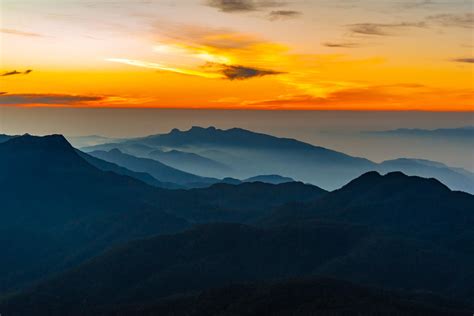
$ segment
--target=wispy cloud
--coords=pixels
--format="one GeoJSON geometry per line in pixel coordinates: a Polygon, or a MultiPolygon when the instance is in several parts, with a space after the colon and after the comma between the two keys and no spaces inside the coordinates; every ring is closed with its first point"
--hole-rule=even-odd
{"type": "Polygon", "coordinates": [[[231,13],[255,11],[267,8],[279,7],[285,4],[281,1],[261,0],[208,0],[204,3],[208,6],[216,8],[223,12],[231,13]]]}
{"type": "Polygon", "coordinates": [[[458,58],[452,59],[452,61],[462,63],[474,63],[474,57],[469,57],[467,58],[458,58]]]}
{"type": "Polygon", "coordinates": [[[388,36],[395,35],[401,30],[408,28],[423,28],[427,25],[423,22],[402,22],[400,23],[385,24],[381,23],[361,23],[348,25],[350,31],[356,34],[370,35],[381,36],[388,36]]]}
{"type": "Polygon", "coordinates": [[[185,26],[173,28],[168,26],[167,36],[154,46],[156,57],[155,61],[123,58],[108,58],[107,61],[163,71],[211,79],[241,80],[272,75],[282,74],[282,71],[273,70],[272,66],[286,48],[275,43],[265,41],[248,34],[240,33],[225,29],[221,29],[185,26]],[[175,60],[183,60],[181,63],[175,60]]]}
{"type": "Polygon", "coordinates": [[[272,21],[283,20],[296,18],[302,15],[302,13],[298,11],[292,10],[274,10],[276,11],[271,11],[268,15],[268,19],[272,21]]]}
{"type": "Polygon", "coordinates": [[[213,69],[224,76],[225,79],[234,80],[242,80],[271,75],[275,75],[282,74],[282,72],[252,67],[249,67],[238,65],[214,64],[210,64],[203,68],[213,69]]]}
{"type": "Polygon", "coordinates": [[[437,23],[443,26],[450,27],[473,28],[474,28],[474,13],[465,13],[463,14],[442,14],[430,16],[427,19],[428,21],[437,23]]]}
{"type": "Polygon", "coordinates": [[[11,94],[5,93],[0,95],[0,105],[27,105],[31,104],[50,105],[74,105],[87,103],[92,102],[102,101],[106,99],[105,97],[101,96],[70,95],[60,94],[11,94]]]}
{"type": "Polygon", "coordinates": [[[79,107],[102,107],[106,106],[113,107],[125,107],[140,106],[152,103],[156,100],[153,98],[142,98],[123,96],[101,95],[90,95],[68,94],[56,94],[52,93],[40,94],[29,93],[23,94],[12,94],[5,92],[0,92],[0,106],[35,106],[58,107],[68,106],[79,107]]]}
{"type": "Polygon", "coordinates": [[[178,68],[168,66],[157,63],[150,62],[138,60],[125,59],[119,58],[108,58],[107,61],[112,62],[125,64],[138,67],[152,69],[177,73],[181,74],[186,75],[196,76],[205,78],[214,79],[222,78],[223,75],[210,72],[204,72],[190,69],[178,68]]]}
{"type": "Polygon", "coordinates": [[[214,63],[207,63],[201,67],[204,71],[193,70],[193,69],[178,68],[166,66],[158,63],[137,60],[110,58],[107,61],[125,64],[133,66],[170,72],[186,75],[195,76],[210,79],[219,79],[240,80],[249,79],[257,77],[262,77],[268,75],[274,75],[281,74],[281,72],[237,65],[230,65],[214,63]]]}
{"type": "Polygon", "coordinates": [[[22,75],[27,75],[31,73],[33,71],[29,69],[27,70],[22,72],[16,71],[17,70],[7,72],[0,74],[0,76],[4,77],[5,76],[22,75]]]}
{"type": "Polygon", "coordinates": [[[0,28],[0,32],[3,33],[13,35],[23,36],[30,37],[43,37],[44,35],[38,33],[21,31],[19,30],[3,28],[0,28]]]}
{"type": "Polygon", "coordinates": [[[360,46],[360,44],[359,43],[349,42],[324,42],[323,45],[327,47],[334,48],[355,48],[360,46]]]}
{"type": "Polygon", "coordinates": [[[452,101],[452,110],[463,110],[467,104],[466,101],[466,95],[472,94],[472,90],[448,90],[437,89],[415,84],[396,84],[394,85],[384,85],[355,88],[351,88],[335,91],[323,97],[319,97],[307,94],[293,95],[282,95],[278,98],[265,100],[244,102],[244,105],[257,108],[294,109],[304,109],[349,110],[353,109],[380,110],[380,105],[384,103],[384,109],[389,110],[422,110],[426,109],[423,103],[430,104],[432,109],[438,107],[445,110],[445,100],[448,99],[452,101]]]}

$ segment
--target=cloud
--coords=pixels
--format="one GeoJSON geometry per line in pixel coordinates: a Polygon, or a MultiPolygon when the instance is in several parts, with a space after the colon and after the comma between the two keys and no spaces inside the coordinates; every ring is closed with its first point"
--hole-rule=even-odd
{"type": "Polygon", "coordinates": [[[247,79],[269,75],[274,75],[281,74],[281,72],[237,65],[229,65],[209,62],[202,66],[203,71],[195,70],[191,69],[171,67],[157,63],[137,60],[110,58],[107,61],[125,64],[133,66],[164,71],[210,79],[219,79],[240,80],[247,79]]]}
{"type": "Polygon", "coordinates": [[[217,79],[240,80],[271,75],[282,74],[280,71],[270,70],[274,67],[267,65],[281,64],[286,57],[287,48],[279,44],[266,41],[249,34],[236,32],[228,29],[184,26],[176,27],[168,25],[165,30],[171,30],[153,47],[157,57],[152,61],[139,60],[124,58],[106,58],[107,61],[163,71],[211,79],[217,79]]]}
{"type": "Polygon", "coordinates": [[[46,105],[78,105],[87,104],[93,102],[102,101],[107,98],[100,96],[69,95],[61,94],[12,94],[4,93],[0,95],[0,105],[27,105],[31,104],[46,105]]]}
{"type": "Polygon", "coordinates": [[[205,2],[207,6],[216,8],[223,12],[232,13],[244,12],[257,11],[266,8],[279,7],[284,5],[284,3],[279,1],[261,0],[209,0],[205,2]]]}
{"type": "Polygon", "coordinates": [[[349,28],[353,33],[366,35],[385,36],[390,36],[402,29],[409,28],[422,28],[427,25],[423,22],[412,23],[410,22],[403,22],[399,23],[388,24],[376,23],[363,23],[353,24],[349,25],[349,28]]]}
{"type": "Polygon", "coordinates": [[[6,72],[0,75],[0,76],[4,77],[4,76],[21,75],[27,75],[31,73],[33,71],[30,69],[27,70],[23,72],[21,72],[14,70],[15,71],[6,72]]]}
{"type": "Polygon", "coordinates": [[[434,22],[443,26],[448,27],[474,28],[474,13],[467,13],[463,14],[442,14],[430,16],[426,19],[429,21],[434,22]]]}
{"type": "Polygon", "coordinates": [[[360,46],[360,44],[352,42],[327,42],[323,43],[324,46],[332,48],[355,48],[360,46]]]}
{"type": "Polygon", "coordinates": [[[43,37],[43,35],[38,33],[28,32],[12,29],[0,28],[0,33],[4,33],[6,34],[22,36],[31,37],[43,37]]]}
{"type": "Polygon", "coordinates": [[[474,63],[474,57],[469,57],[467,58],[457,58],[452,60],[452,61],[462,63],[474,63]]]}
{"type": "Polygon", "coordinates": [[[351,88],[335,91],[325,96],[320,97],[307,94],[298,94],[282,95],[277,98],[264,100],[245,102],[241,104],[252,108],[281,109],[301,109],[344,110],[432,110],[437,109],[442,110],[446,110],[446,102],[450,102],[452,111],[459,110],[465,110],[468,105],[473,103],[467,96],[472,95],[472,90],[447,90],[427,87],[423,85],[415,84],[395,84],[393,85],[383,85],[351,88]]]}
{"type": "Polygon", "coordinates": [[[282,74],[282,72],[275,71],[271,70],[261,69],[252,67],[248,67],[239,65],[229,65],[221,64],[219,65],[214,65],[219,69],[218,71],[223,75],[225,79],[232,80],[242,80],[271,75],[275,75],[282,74]]]}
{"type": "Polygon", "coordinates": [[[303,14],[301,12],[292,10],[277,10],[275,11],[271,11],[268,16],[268,19],[272,21],[288,19],[290,19],[298,17],[303,14]]]}
{"type": "Polygon", "coordinates": [[[214,73],[209,72],[205,72],[189,69],[172,67],[160,64],[161,63],[156,63],[144,61],[127,59],[115,58],[107,58],[106,61],[125,64],[138,67],[151,69],[155,69],[163,71],[173,72],[175,73],[194,76],[212,79],[222,78],[222,75],[214,73]]]}

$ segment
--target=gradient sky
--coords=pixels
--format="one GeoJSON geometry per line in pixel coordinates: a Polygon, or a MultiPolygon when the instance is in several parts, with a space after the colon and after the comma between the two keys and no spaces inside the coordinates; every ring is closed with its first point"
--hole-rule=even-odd
{"type": "Polygon", "coordinates": [[[101,0],[0,0],[0,106],[211,108],[232,109],[395,110],[472,111],[474,107],[473,1],[469,0],[376,0],[302,0],[298,1],[244,0],[101,0]]]}

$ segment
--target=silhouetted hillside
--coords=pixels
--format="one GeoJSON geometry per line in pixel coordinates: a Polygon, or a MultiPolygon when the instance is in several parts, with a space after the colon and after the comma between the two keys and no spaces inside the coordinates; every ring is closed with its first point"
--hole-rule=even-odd
{"type": "MultiPolygon", "coordinates": [[[[145,305],[169,296],[224,286],[238,282],[269,280],[292,277],[327,275],[337,278],[356,281],[374,286],[393,288],[422,293],[437,293],[456,299],[474,301],[470,279],[465,277],[472,273],[473,258],[412,240],[399,237],[391,238],[361,226],[313,221],[299,224],[268,228],[260,228],[235,224],[215,224],[201,226],[179,234],[163,236],[133,242],[107,252],[77,268],[0,303],[2,310],[33,311],[50,315],[57,311],[68,312],[104,305],[129,304],[145,305]]],[[[270,302],[264,302],[265,308],[271,308],[270,302]]],[[[348,307],[341,300],[341,308],[348,307]]],[[[276,298],[267,297],[272,302],[276,298]]]]}
{"type": "Polygon", "coordinates": [[[332,192],[311,204],[283,208],[276,212],[268,222],[283,223],[294,220],[309,219],[320,219],[353,223],[367,225],[377,228],[410,235],[458,248],[463,247],[474,250],[474,240],[469,241],[472,237],[471,228],[474,223],[474,197],[466,193],[452,191],[435,179],[428,179],[405,175],[399,172],[390,173],[384,176],[374,172],[370,172],[352,181],[341,189],[332,192]]]}
{"type": "Polygon", "coordinates": [[[190,153],[176,150],[164,151],[158,149],[148,153],[148,157],[159,161],[174,168],[203,176],[214,177],[219,177],[224,174],[231,174],[231,168],[223,163],[215,161],[211,159],[203,157],[194,153],[190,153]]]}
{"type": "Polygon", "coordinates": [[[428,161],[430,160],[415,159],[399,158],[401,159],[388,160],[381,163],[377,168],[377,170],[383,173],[398,171],[402,171],[408,175],[414,175],[424,177],[431,177],[437,179],[452,189],[471,193],[474,193],[474,174],[466,170],[458,168],[452,168],[438,162],[428,161]]]}
{"type": "MultiPolygon", "coordinates": [[[[375,288],[369,288],[331,279],[296,279],[271,283],[267,282],[236,284],[221,288],[212,289],[193,295],[184,295],[138,304],[127,305],[123,304],[96,307],[92,306],[82,306],[74,310],[68,310],[67,316],[82,315],[86,314],[100,316],[138,315],[143,316],[249,316],[310,316],[317,315],[326,316],[353,315],[370,316],[374,315],[399,316],[449,315],[454,316],[471,316],[469,308],[456,302],[451,302],[435,296],[407,293],[403,294],[375,288]]],[[[40,315],[38,311],[25,307],[20,311],[12,307],[17,316],[36,314],[40,315]]],[[[65,315],[60,312],[52,312],[47,315],[65,315]]],[[[9,311],[8,306],[5,311],[9,311]]]]}
{"type": "Polygon", "coordinates": [[[165,190],[152,187],[139,180],[117,174],[125,171],[100,162],[100,167],[115,172],[98,170],[87,161],[60,135],[44,137],[21,136],[0,144],[0,197],[2,204],[0,215],[0,247],[8,259],[0,260],[0,291],[25,284],[78,263],[113,245],[133,239],[159,234],[179,231],[189,226],[189,222],[225,220],[238,221],[252,221],[266,214],[275,206],[301,199],[307,201],[318,197],[325,192],[316,187],[299,184],[287,184],[280,186],[257,184],[247,184],[243,187],[225,186],[199,190],[165,190]],[[270,198],[279,194],[278,198],[270,198]]]}
{"type": "Polygon", "coordinates": [[[12,138],[16,137],[17,136],[13,136],[2,134],[0,134],[0,143],[2,143],[6,141],[11,139],[12,138]]]}
{"type": "Polygon", "coordinates": [[[186,221],[159,210],[152,202],[159,198],[160,192],[140,181],[111,172],[100,171],[81,158],[62,136],[55,135],[46,137],[21,136],[0,144],[0,198],[2,202],[2,211],[0,215],[0,241],[3,252],[13,254],[9,259],[0,261],[0,282],[2,289],[32,280],[47,273],[52,272],[98,252],[106,246],[121,241],[156,233],[177,231],[187,226],[186,221]]]}
{"type": "Polygon", "coordinates": [[[107,152],[103,151],[95,151],[88,153],[93,156],[109,162],[115,163],[128,169],[138,172],[145,172],[162,182],[169,182],[184,185],[192,183],[208,183],[210,184],[219,182],[219,179],[208,178],[202,177],[179,170],[168,166],[158,161],[146,158],[141,158],[126,154],[117,149],[114,149],[107,152]]]}
{"type": "Polygon", "coordinates": [[[278,184],[290,182],[294,182],[294,179],[288,177],[284,177],[279,175],[258,175],[260,176],[251,177],[244,180],[242,181],[247,182],[262,182],[267,183],[278,184]]]}
{"type": "Polygon", "coordinates": [[[131,177],[142,181],[150,185],[161,188],[177,189],[182,187],[176,184],[167,182],[163,182],[159,181],[148,173],[140,172],[135,172],[120,166],[119,165],[102,160],[77,150],[78,155],[80,156],[93,166],[103,171],[111,171],[118,174],[131,177]]]}

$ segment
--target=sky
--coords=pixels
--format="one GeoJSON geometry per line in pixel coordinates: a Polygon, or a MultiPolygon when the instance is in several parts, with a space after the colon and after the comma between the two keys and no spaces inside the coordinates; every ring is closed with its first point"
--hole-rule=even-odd
{"type": "Polygon", "coordinates": [[[474,107],[474,55],[473,50],[474,0],[301,0],[297,1],[271,0],[42,0],[0,0],[0,107],[138,108],[301,110],[415,111],[472,111],[474,107]]]}

